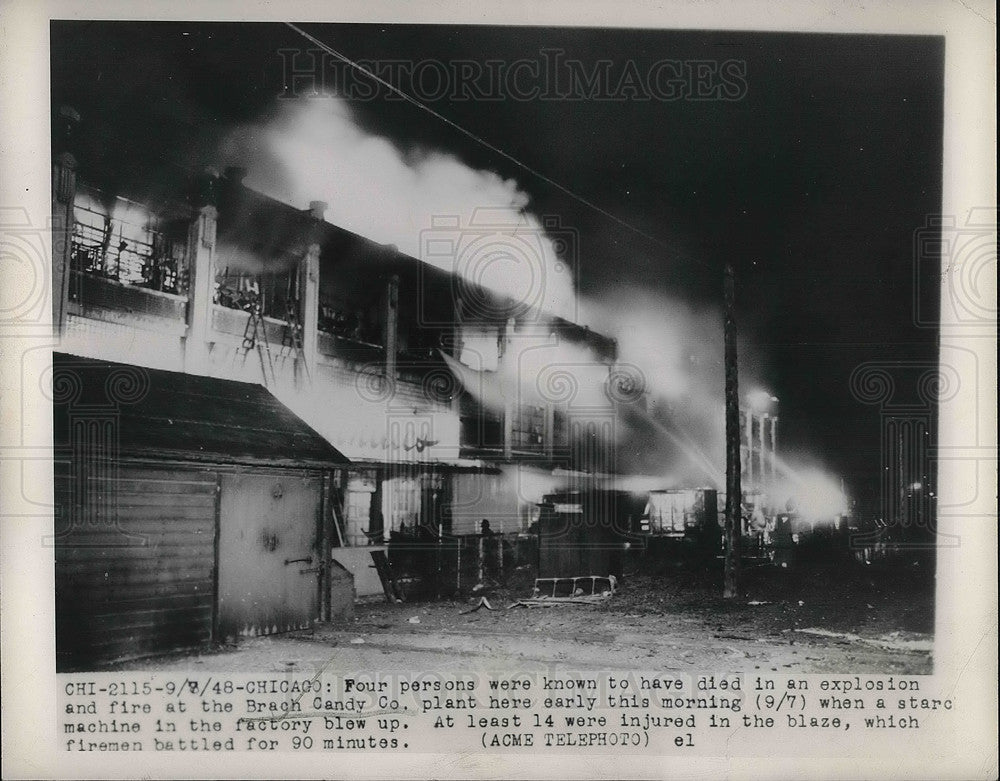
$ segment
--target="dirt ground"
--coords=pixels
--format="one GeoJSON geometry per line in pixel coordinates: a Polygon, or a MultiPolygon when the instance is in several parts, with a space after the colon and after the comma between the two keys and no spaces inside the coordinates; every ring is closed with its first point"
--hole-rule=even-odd
{"type": "Polygon", "coordinates": [[[933,565],[923,560],[901,560],[864,565],[851,562],[806,562],[786,570],[765,566],[744,570],[740,599],[722,600],[721,573],[705,574],[680,569],[626,579],[613,597],[598,604],[564,604],[548,607],[507,607],[530,593],[530,586],[487,593],[493,611],[484,606],[470,613],[480,598],[392,604],[381,601],[358,605],[352,620],[316,626],[313,630],[242,640],[238,645],[196,654],[179,654],[116,665],[123,670],[193,670],[211,672],[317,671],[324,667],[332,673],[372,669],[388,671],[627,670],[721,673],[725,672],[923,674],[932,672],[934,584],[933,565]]]}

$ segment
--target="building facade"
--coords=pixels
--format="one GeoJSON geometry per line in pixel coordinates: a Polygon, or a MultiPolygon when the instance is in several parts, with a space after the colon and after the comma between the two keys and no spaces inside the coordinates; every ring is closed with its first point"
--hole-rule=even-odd
{"type": "MultiPolygon", "coordinates": [[[[97,171],[81,170],[59,132],[53,159],[53,325],[64,362],[85,361],[152,371],[163,386],[209,383],[200,397],[223,398],[235,388],[257,387],[330,448],[326,460],[298,463],[292,443],[269,459],[266,448],[241,461],[239,431],[253,428],[253,420],[232,418],[224,403],[208,404],[209,422],[230,432],[207,461],[228,488],[222,495],[251,507],[273,489],[222,478],[219,469],[304,470],[303,539],[312,536],[310,553],[283,559],[311,559],[321,609],[334,561],[353,573],[358,595],[381,593],[369,554],[400,532],[435,538],[477,534],[485,518],[496,532],[527,531],[541,496],[591,474],[614,472],[616,343],[585,328],[536,310],[328,222],[321,201],[299,210],[247,188],[239,168],[192,177],[173,188],[115,181],[97,171]],[[580,390],[581,380],[610,393],[580,390]],[[553,360],[564,347],[573,360],[553,360]]],[[[240,547],[215,520],[211,571],[213,621],[207,635],[220,640],[231,634],[220,621],[219,567],[240,547]]],[[[186,447],[170,469],[204,469],[196,441],[180,436],[186,447]]],[[[66,433],[68,493],[83,468],[70,427],[66,433]]],[[[157,460],[152,443],[143,454],[141,425],[131,434],[129,458],[157,460]]],[[[280,631],[285,625],[259,616],[235,631],[280,631]]],[[[79,574],[69,569],[56,582],[61,595],[79,586],[79,574]]],[[[177,431],[195,431],[198,421],[174,409],[177,431]]],[[[274,538],[259,528],[250,547],[271,546],[274,538]]],[[[72,127],[76,115],[64,110],[56,123],[72,127]]],[[[330,612],[309,608],[310,621],[330,612]]],[[[275,415],[278,408],[267,404],[259,414],[275,415]]],[[[85,511],[70,502],[68,516],[85,511]]],[[[237,555],[252,561],[256,550],[237,555]]]]}

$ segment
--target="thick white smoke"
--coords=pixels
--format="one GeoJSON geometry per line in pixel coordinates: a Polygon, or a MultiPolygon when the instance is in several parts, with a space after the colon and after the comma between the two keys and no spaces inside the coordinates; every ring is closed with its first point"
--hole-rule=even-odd
{"type": "Polygon", "coordinates": [[[624,286],[610,289],[600,297],[582,301],[580,307],[588,323],[600,332],[617,339],[619,347],[619,359],[637,366],[641,369],[654,396],[668,402],[689,401],[708,405],[706,412],[714,416],[718,414],[717,402],[721,402],[723,382],[722,346],[723,342],[722,313],[714,307],[695,308],[687,302],[643,289],[624,286]]]}
{"type": "Polygon", "coordinates": [[[776,508],[792,510],[815,525],[831,525],[838,516],[849,513],[850,503],[837,479],[810,454],[786,454],[776,460],[777,476],[769,489],[769,497],[776,508]]]}
{"type": "Polygon", "coordinates": [[[300,98],[283,104],[277,116],[267,123],[237,128],[223,146],[223,155],[248,168],[247,185],[276,199],[302,208],[314,199],[328,203],[328,218],[334,223],[377,242],[396,245],[398,249],[509,298],[541,308],[552,315],[572,316],[573,289],[571,268],[560,259],[539,218],[527,211],[529,197],[513,179],[505,179],[493,172],[473,169],[453,156],[429,149],[405,153],[388,139],[370,135],[358,125],[349,106],[337,97],[300,98]]]}
{"type": "Polygon", "coordinates": [[[581,309],[594,328],[618,340],[620,360],[638,368],[648,392],[646,410],[634,409],[624,422],[623,446],[618,456],[629,472],[662,478],[662,488],[705,486],[721,488],[724,481],[724,385],[722,313],[715,307],[697,308],[684,301],[642,289],[623,287],[606,291],[601,297],[581,301],[581,309]]]}
{"type": "MultiPolygon", "coordinates": [[[[716,307],[700,307],[644,289],[616,287],[588,300],[577,301],[572,268],[556,252],[556,239],[528,209],[529,197],[514,180],[468,166],[454,156],[429,149],[405,152],[390,140],[363,131],[346,102],[330,96],[285,102],[272,120],[236,129],[221,149],[225,161],[249,168],[246,185],[301,209],[313,199],[327,202],[329,221],[378,242],[395,245],[401,251],[502,295],[579,323],[618,340],[619,361],[638,368],[647,392],[641,404],[620,405],[616,434],[620,472],[648,477],[654,487],[722,486],[724,471],[724,386],[722,312],[716,307]]],[[[470,337],[469,351],[484,350],[478,372],[453,362],[455,371],[484,404],[498,410],[513,404],[543,403],[568,390],[579,407],[608,408],[608,365],[583,346],[513,339],[502,362],[488,355],[496,337],[489,332],[478,343],[470,337]]],[[[760,386],[762,361],[745,337],[740,340],[740,384],[744,391],[760,386]]],[[[835,480],[811,471],[807,493],[816,497],[824,512],[841,500],[835,480]]],[[[783,483],[778,492],[792,494],[791,486],[783,483]]],[[[247,260],[234,255],[228,259],[238,265],[247,260]]]]}

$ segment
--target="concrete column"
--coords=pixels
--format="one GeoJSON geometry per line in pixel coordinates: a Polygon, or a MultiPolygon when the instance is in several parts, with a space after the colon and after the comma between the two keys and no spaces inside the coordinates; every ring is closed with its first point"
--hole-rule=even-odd
{"type": "Polygon", "coordinates": [[[71,280],[71,256],[74,219],[74,201],[76,189],[76,160],[69,152],[58,155],[53,166],[52,199],[51,208],[52,248],[52,307],[53,333],[58,336],[62,334],[65,324],[71,280]]]}
{"type": "Polygon", "coordinates": [[[753,413],[751,409],[747,407],[746,412],[746,431],[747,453],[746,473],[747,483],[747,489],[751,488],[753,484],[754,473],[753,462],[754,458],[753,435],[753,413]]]}
{"type": "Polygon", "coordinates": [[[391,383],[395,383],[397,362],[398,342],[398,310],[399,278],[396,274],[389,278],[386,288],[383,341],[385,352],[385,376],[391,383]]]}
{"type": "Polygon", "coordinates": [[[56,118],[60,149],[54,157],[52,171],[51,205],[52,253],[52,319],[54,335],[60,336],[64,331],[71,279],[71,258],[77,162],[69,150],[72,143],[72,134],[80,120],[80,115],[73,108],[62,106],[56,118]]]}
{"type": "Polygon", "coordinates": [[[215,260],[217,236],[218,210],[210,203],[200,206],[189,229],[188,253],[190,280],[188,294],[187,329],[184,352],[184,367],[186,373],[201,374],[209,372],[209,346],[214,340],[212,334],[212,314],[215,283],[215,260]]]}
{"type": "Polygon", "coordinates": [[[320,257],[321,249],[319,244],[312,243],[300,264],[300,279],[304,281],[301,290],[302,299],[301,304],[303,359],[305,363],[305,377],[312,378],[316,370],[318,350],[319,285],[320,275],[320,257]]]}
{"type": "Polygon", "coordinates": [[[314,200],[309,203],[308,213],[310,224],[305,239],[307,249],[298,265],[297,273],[298,279],[297,291],[298,299],[296,303],[299,321],[302,351],[301,359],[303,366],[296,366],[294,381],[297,388],[305,382],[310,382],[316,369],[318,348],[319,291],[322,230],[321,225],[325,218],[325,212],[328,206],[327,202],[314,200]]]}

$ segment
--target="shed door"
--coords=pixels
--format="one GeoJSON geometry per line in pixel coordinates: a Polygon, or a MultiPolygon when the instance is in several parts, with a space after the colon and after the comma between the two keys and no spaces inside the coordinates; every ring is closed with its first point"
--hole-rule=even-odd
{"type": "Polygon", "coordinates": [[[216,475],[210,471],[124,466],[102,472],[94,468],[99,458],[56,464],[55,608],[58,669],[91,668],[100,663],[200,645],[211,640],[213,611],[216,475]]]}
{"type": "Polygon", "coordinates": [[[318,618],[319,590],[318,530],[320,517],[321,481],[319,477],[293,474],[238,474],[222,474],[220,506],[219,571],[219,638],[229,640],[242,636],[270,634],[308,627],[318,618]]]}

